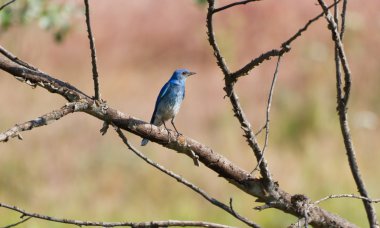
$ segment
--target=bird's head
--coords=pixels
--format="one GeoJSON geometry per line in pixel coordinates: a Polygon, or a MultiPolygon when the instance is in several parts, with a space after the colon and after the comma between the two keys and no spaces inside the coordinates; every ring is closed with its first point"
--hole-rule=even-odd
{"type": "Polygon", "coordinates": [[[179,80],[183,81],[188,77],[197,73],[193,72],[192,72],[186,69],[177,69],[173,74],[170,80],[179,80]]]}

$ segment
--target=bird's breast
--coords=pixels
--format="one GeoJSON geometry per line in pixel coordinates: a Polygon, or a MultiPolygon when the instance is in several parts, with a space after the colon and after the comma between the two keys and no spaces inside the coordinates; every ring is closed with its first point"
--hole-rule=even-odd
{"type": "Polygon", "coordinates": [[[183,100],[184,90],[179,86],[173,86],[161,100],[157,108],[157,117],[162,121],[166,121],[170,119],[174,118],[179,111],[181,104],[183,100]]]}

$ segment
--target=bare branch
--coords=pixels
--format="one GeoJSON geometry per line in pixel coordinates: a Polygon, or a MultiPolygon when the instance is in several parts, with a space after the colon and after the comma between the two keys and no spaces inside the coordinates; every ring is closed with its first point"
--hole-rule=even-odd
{"type": "Polygon", "coordinates": [[[26,218],[25,218],[20,221],[13,224],[8,225],[1,228],[9,228],[17,226],[27,221],[33,217],[28,217],[26,218]]]}
{"type": "MultiPolygon", "coordinates": [[[[199,161],[215,172],[229,182],[248,194],[258,198],[257,201],[264,202],[284,212],[292,214],[298,217],[303,217],[303,211],[298,208],[292,202],[292,196],[281,189],[277,186],[272,193],[268,192],[264,189],[265,184],[262,179],[255,178],[248,172],[242,169],[214,150],[188,137],[184,136],[179,140],[174,137],[174,133],[168,134],[168,131],[162,131],[157,127],[141,120],[127,115],[117,110],[110,107],[105,108],[94,105],[94,100],[76,88],[70,85],[39,71],[32,71],[16,63],[8,61],[4,57],[0,56],[0,68],[17,78],[31,81],[40,87],[64,97],[70,101],[80,101],[86,102],[89,106],[84,112],[101,120],[112,123],[120,128],[159,144],[165,147],[187,155],[192,158],[194,154],[199,157],[199,161]],[[169,137],[172,137],[169,144],[169,137]]],[[[309,213],[309,224],[316,226],[328,226],[332,224],[338,224],[344,227],[356,227],[352,224],[342,218],[326,211],[319,207],[313,207],[309,213]]]]}
{"type": "Polygon", "coordinates": [[[91,28],[90,19],[90,12],[88,0],[84,0],[85,5],[86,27],[87,25],[88,36],[90,44],[92,69],[94,85],[95,96],[95,100],[100,100],[99,85],[99,84],[98,77],[99,79],[98,73],[96,59],[97,59],[96,55],[96,51],[93,37],[91,28]]]}
{"type": "Polygon", "coordinates": [[[281,56],[278,56],[278,57],[274,74],[271,85],[267,103],[266,116],[266,122],[263,128],[260,129],[266,128],[265,129],[265,136],[264,145],[262,150],[262,154],[260,159],[258,163],[254,169],[251,173],[255,171],[258,168],[262,161],[263,160],[265,151],[268,145],[269,132],[270,126],[270,112],[272,101],[274,90],[275,84],[277,80],[279,67],[281,56]]]}
{"type": "Polygon", "coordinates": [[[230,72],[223,57],[222,58],[221,53],[217,43],[215,39],[215,36],[213,28],[213,15],[215,8],[215,0],[208,0],[209,5],[208,10],[206,23],[207,27],[207,33],[209,42],[213,49],[214,55],[216,58],[218,66],[220,67],[225,77],[229,75],[231,73],[230,72]]]}
{"type": "Polygon", "coordinates": [[[0,47],[0,53],[2,54],[12,61],[21,65],[32,70],[37,70],[37,68],[33,67],[19,59],[15,56],[9,52],[5,50],[1,45],[0,47]]]}
{"type": "Polygon", "coordinates": [[[358,196],[354,194],[339,194],[337,195],[333,195],[327,196],[314,202],[315,204],[319,204],[322,203],[322,202],[330,199],[343,198],[361,199],[372,203],[380,203],[380,199],[371,199],[366,197],[360,196],[358,196]]]}
{"type": "Polygon", "coordinates": [[[160,221],[138,222],[106,222],[88,221],[74,220],[72,219],[58,218],[50,216],[26,211],[20,208],[3,203],[0,202],[0,206],[7,209],[18,212],[24,216],[28,216],[29,218],[33,218],[59,223],[66,224],[70,224],[80,226],[89,226],[114,227],[123,226],[138,227],[142,228],[147,227],[162,227],[177,226],[200,227],[227,228],[232,228],[229,226],[219,224],[200,221],[180,221],[176,220],[160,221]]]}
{"type": "Polygon", "coordinates": [[[11,138],[18,137],[21,141],[22,139],[22,135],[21,137],[20,132],[31,130],[34,128],[39,127],[50,124],[71,113],[84,110],[87,108],[87,104],[78,102],[74,102],[76,103],[69,103],[57,110],[55,110],[33,120],[28,121],[21,124],[17,124],[13,127],[6,131],[2,133],[0,133],[0,142],[6,142],[11,138]]]}
{"type": "MultiPolygon", "coordinates": [[[[341,39],[343,33],[339,34],[338,30],[338,26],[325,3],[323,0],[318,0],[323,10],[330,29],[332,34],[333,40],[335,44],[336,53],[335,60],[336,65],[337,91],[337,96],[338,112],[342,134],[346,151],[348,158],[350,168],[354,179],[361,196],[368,198],[370,198],[368,194],[357,163],[356,154],[353,144],[350,132],[348,121],[347,111],[348,107],[347,106],[351,88],[351,74],[341,39]],[[342,66],[344,74],[344,95],[341,94],[341,80],[340,69],[337,69],[342,66]]],[[[373,206],[370,201],[363,200],[363,202],[367,215],[369,223],[371,227],[379,227],[378,221],[377,221],[375,208],[373,206]]],[[[345,18],[345,9],[342,18],[342,25],[345,18]]],[[[335,19],[337,20],[337,16],[335,19]]]]}
{"type": "Polygon", "coordinates": [[[380,199],[372,199],[365,197],[352,194],[339,194],[337,195],[333,195],[327,196],[314,202],[314,204],[319,204],[324,201],[331,199],[338,198],[349,198],[360,199],[373,203],[380,203],[380,199]]]}
{"type": "Polygon", "coordinates": [[[0,12],[2,10],[9,5],[16,1],[17,0],[12,0],[4,4],[0,7],[0,12]]]}
{"type": "Polygon", "coordinates": [[[235,212],[234,210],[223,203],[214,198],[210,196],[203,190],[196,186],[177,174],[167,169],[161,165],[155,162],[148,158],[134,147],[130,144],[128,140],[123,133],[120,128],[116,127],[114,127],[119,136],[127,147],[131,151],[150,165],[152,166],[183,184],[188,187],[192,190],[199,194],[208,201],[214,205],[224,210],[238,219],[251,227],[259,228],[260,226],[235,212]]]}
{"type": "MultiPolygon", "coordinates": [[[[291,43],[301,36],[303,32],[307,30],[309,26],[320,18],[324,15],[324,12],[323,12],[311,19],[300,29],[291,37],[286,41],[281,44],[281,48],[279,49],[274,49],[267,52],[252,60],[247,64],[238,70],[230,74],[233,81],[237,80],[239,77],[247,75],[251,70],[258,66],[265,61],[271,59],[271,57],[277,56],[281,56],[290,51],[290,47],[291,43]]],[[[337,2],[329,6],[328,9],[329,9],[340,2],[342,0],[338,0],[337,2]]]]}
{"type": "MultiPolygon", "coordinates": [[[[213,23],[213,14],[215,2],[214,0],[208,0],[209,8],[208,6],[207,20],[208,38],[210,45],[213,49],[218,64],[224,75],[225,84],[225,88],[226,94],[229,98],[232,105],[235,116],[238,119],[242,129],[244,132],[244,136],[255,155],[258,162],[261,159],[262,153],[256,139],[255,135],[252,130],[251,125],[246,117],[244,112],[241,106],[233,87],[236,80],[232,76],[221,54],[217,44],[214,36],[213,23]]],[[[265,185],[266,191],[272,191],[269,189],[273,189],[273,181],[270,173],[267,167],[267,163],[264,159],[260,165],[260,172],[263,177],[265,181],[265,185]]]]}
{"type": "Polygon", "coordinates": [[[245,1],[240,1],[236,2],[220,7],[213,10],[213,13],[215,13],[225,10],[234,6],[246,4],[251,2],[255,2],[260,1],[262,0],[243,0],[245,1]]]}
{"type": "Polygon", "coordinates": [[[351,73],[347,59],[345,53],[341,39],[340,40],[340,35],[338,31],[338,27],[334,20],[334,19],[326,5],[323,0],[318,0],[318,1],[321,6],[323,10],[330,29],[332,33],[333,37],[333,40],[337,46],[339,56],[341,63],[345,76],[345,85],[344,89],[343,89],[345,93],[344,96],[344,103],[348,104],[349,94],[350,96],[351,82],[351,73]]]}
{"type": "Polygon", "coordinates": [[[347,0],[343,0],[342,12],[341,15],[342,21],[340,31],[341,29],[340,34],[340,39],[343,40],[343,38],[345,30],[345,25],[346,19],[345,21],[347,6],[348,2],[347,0]]]}

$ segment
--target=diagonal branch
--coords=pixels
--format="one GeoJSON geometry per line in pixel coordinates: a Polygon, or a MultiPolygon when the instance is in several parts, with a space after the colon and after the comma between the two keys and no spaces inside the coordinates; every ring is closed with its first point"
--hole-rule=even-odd
{"type": "Polygon", "coordinates": [[[266,113],[266,121],[264,127],[261,129],[265,128],[265,134],[264,145],[262,150],[262,154],[261,158],[256,166],[252,172],[253,172],[258,168],[262,161],[264,157],[264,154],[268,145],[269,134],[270,126],[270,113],[273,96],[274,90],[275,85],[277,80],[279,67],[281,56],[278,56],[277,62],[274,74],[271,85],[268,97],[266,113]]]}
{"type": "Polygon", "coordinates": [[[160,221],[138,222],[108,222],[86,221],[76,220],[72,219],[58,218],[46,215],[30,212],[24,210],[15,206],[10,205],[0,202],[0,206],[7,209],[18,212],[24,216],[28,216],[29,218],[33,218],[59,223],[66,224],[70,224],[80,226],[90,226],[113,227],[124,226],[145,228],[154,227],[162,227],[177,226],[200,227],[227,228],[232,228],[229,226],[219,224],[200,221],[180,221],[176,220],[160,221]]]}
{"type": "MultiPolygon", "coordinates": [[[[292,36],[287,40],[281,44],[281,48],[279,49],[274,49],[262,54],[258,57],[252,60],[247,64],[238,70],[232,73],[231,74],[231,80],[236,81],[239,77],[247,75],[253,69],[258,66],[265,61],[271,59],[271,57],[277,56],[281,56],[290,51],[290,47],[291,43],[301,36],[303,32],[305,32],[309,27],[312,24],[319,19],[324,15],[324,12],[323,12],[311,19],[300,29],[292,36]]],[[[328,9],[332,8],[332,7],[337,4],[342,0],[338,0],[337,2],[328,6],[328,9]]]]}
{"type": "Polygon", "coordinates": [[[32,218],[33,217],[29,217],[25,218],[20,221],[13,224],[11,224],[0,228],[9,228],[17,226],[23,223],[28,221],[28,220],[32,218]]]}
{"type": "Polygon", "coordinates": [[[98,73],[96,59],[96,51],[93,37],[91,28],[90,19],[90,12],[88,0],[84,0],[85,6],[86,26],[87,26],[88,36],[90,44],[92,69],[94,85],[95,96],[95,100],[100,100],[99,85],[98,77],[99,79],[98,73]]]}
{"type": "Polygon", "coordinates": [[[37,69],[29,65],[21,60],[17,57],[7,51],[2,47],[0,45],[0,53],[2,54],[12,61],[21,65],[32,70],[37,70],[37,69]]]}
{"type": "MultiPolygon", "coordinates": [[[[199,161],[218,174],[218,175],[248,194],[258,198],[257,201],[264,202],[272,207],[301,218],[304,216],[304,210],[296,204],[293,196],[276,186],[275,191],[276,197],[265,190],[263,180],[254,177],[249,173],[230,161],[219,153],[208,147],[186,136],[181,137],[177,140],[174,133],[169,134],[157,127],[141,120],[130,116],[110,107],[98,107],[93,99],[74,87],[39,71],[32,71],[14,62],[9,61],[0,55],[0,69],[24,81],[32,81],[37,86],[45,89],[53,93],[57,93],[72,102],[79,100],[88,104],[88,108],[84,112],[101,120],[112,123],[120,128],[159,144],[165,147],[186,155],[193,159],[194,154],[199,157],[199,161]],[[170,144],[168,142],[170,136],[170,144]]],[[[309,223],[314,226],[325,227],[334,224],[343,227],[356,227],[346,220],[319,207],[315,206],[309,210],[309,223]]]]}
{"type": "Polygon", "coordinates": [[[259,228],[260,226],[246,218],[242,216],[237,213],[230,207],[214,198],[210,196],[203,190],[191,183],[182,177],[167,169],[161,165],[155,162],[148,158],[134,147],[130,144],[128,140],[123,133],[120,128],[116,127],[114,127],[119,136],[127,147],[131,151],[150,165],[152,166],[183,184],[188,187],[192,190],[199,194],[208,201],[214,205],[222,209],[235,217],[246,224],[251,227],[259,228]]]}
{"type": "MultiPolygon", "coordinates": [[[[318,0],[323,10],[330,29],[332,34],[336,52],[335,57],[336,68],[337,88],[337,100],[338,108],[337,106],[341,130],[346,151],[350,168],[354,179],[361,196],[366,198],[370,198],[363,180],[361,176],[356,157],[356,154],[353,143],[348,122],[347,110],[348,100],[350,95],[351,85],[351,74],[341,39],[343,37],[343,33],[339,34],[338,26],[323,0],[318,0]],[[341,79],[340,66],[342,66],[344,74],[344,85],[343,90],[341,79]],[[340,94],[342,90],[344,94],[340,94]]],[[[368,220],[371,227],[379,227],[374,206],[369,201],[363,200],[363,202],[367,215],[368,220]]],[[[345,17],[345,9],[342,16],[342,24],[345,17]]]]}
{"type": "Polygon", "coordinates": [[[240,5],[246,4],[251,2],[262,1],[260,0],[242,0],[244,1],[240,1],[229,4],[218,8],[215,8],[213,11],[213,13],[216,13],[227,9],[235,6],[240,5]]]}
{"type": "Polygon", "coordinates": [[[16,1],[17,0],[10,0],[10,1],[4,4],[0,7],[0,12],[2,10],[9,5],[16,1]]]}
{"type": "Polygon", "coordinates": [[[78,102],[73,102],[75,103],[69,103],[57,110],[55,110],[33,120],[28,121],[21,124],[17,124],[13,127],[2,133],[0,133],[0,142],[6,142],[11,138],[18,137],[21,141],[22,137],[20,134],[20,132],[31,130],[34,128],[39,127],[50,124],[71,113],[84,110],[87,108],[87,104],[78,102]]]}

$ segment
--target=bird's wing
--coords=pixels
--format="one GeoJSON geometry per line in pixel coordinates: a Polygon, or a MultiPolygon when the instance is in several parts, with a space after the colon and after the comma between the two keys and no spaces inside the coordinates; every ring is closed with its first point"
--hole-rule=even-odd
{"type": "Polygon", "coordinates": [[[167,93],[170,87],[171,83],[169,82],[168,82],[161,88],[163,89],[161,89],[156,101],[154,111],[152,115],[150,123],[153,124],[155,119],[156,114],[158,106],[162,99],[167,93]]]}

